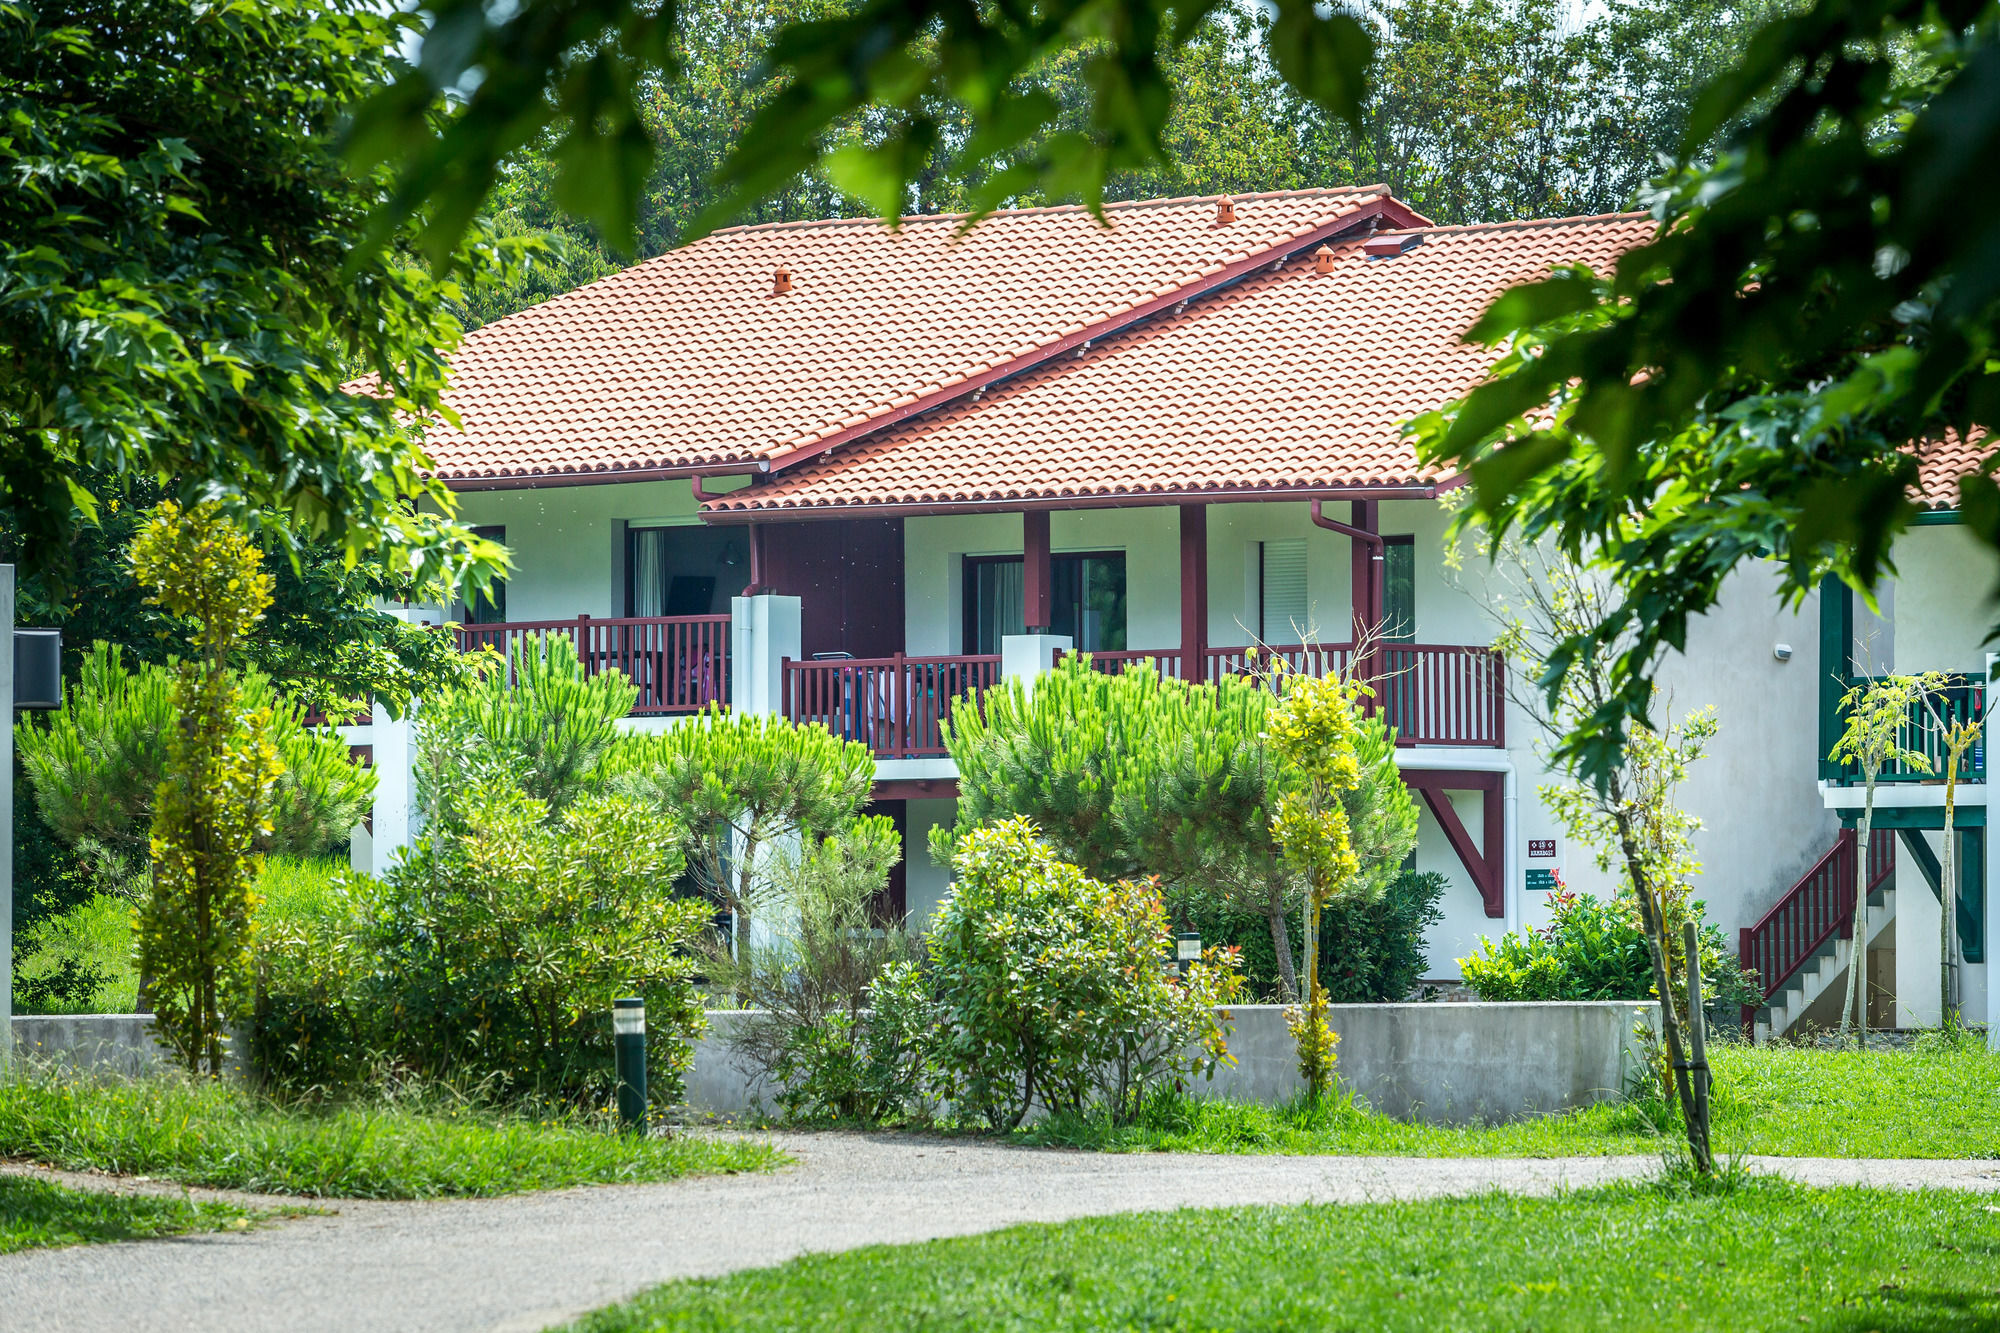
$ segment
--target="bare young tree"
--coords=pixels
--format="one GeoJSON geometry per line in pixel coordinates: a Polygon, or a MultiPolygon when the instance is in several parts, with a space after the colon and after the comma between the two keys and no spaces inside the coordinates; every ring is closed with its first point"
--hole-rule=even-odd
{"type": "Polygon", "coordinates": [[[1955,810],[1956,790],[1965,756],[1983,733],[1983,725],[1971,710],[1954,710],[1951,689],[1963,690],[1963,685],[1933,692],[1926,697],[1926,710],[1938,735],[1945,762],[1941,906],[1940,971],[1940,1027],[1947,1032],[1956,1031],[1962,1023],[1962,1002],[1959,990],[1959,947],[1956,926],[1956,892],[1959,874],[1955,833],[1955,810]]]}
{"type": "Polygon", "coordinates": [[[1857,1049],[1865,1047],[1867,1024],[1867,894],[1870,868],[1868,850],[1872,836],[1877,785],[1884,770],[1898,765],[1929,773],[1928,757],[1904,744],[1914,714],[1945,681],[1943,674],[1935,671],[1916,676],[1892,675],[1863,680],[1847,690],[1839,705],[1846,718],[1843,732],[1828,755],[1835,761],[1855,764],[1864,782],[1864,806],[1857,838],[1855,900],[1848,980],[1838,1035],[1844,1042],[1853,1024],[1857,1049]]]}
{"type": "MultiPolygon", "coordinates": [[[[1703,1176],[1713,1172],[1705,1079],[1690,1058],[1690,1025],[1702,1021],[1698,1004],[1688,1002],[1682,924],[1689,920],[1689,878],[1700,870],[1690,843],[1700,821],[1678,808],[1677,792],[1717,729],[1711,712],[1704,710],[1662,730],[1632,727],[1619,761],[1598,784],[1576,780],[1542,785],[1538,793],[1573,838],[1595,850],[1601,869],[1622,871],[1631,893],[1651,958],[1654,986],[1661,1003],[1662,1039],[1667,1066],[1661,1088],[1681,1107],[1693,1168],[1703,1176]]],[[[1576,657],[1555,688],[1545,688],[1551,662],[1590,642],[1616,609],[1609,584],[1578,558],[1509,539],[1497,544],[1482,540],[1479,552],[1489,558],[1482,600],[1502,624],[1494,646],[1507,657],[1509,697],[1542,731],[1541,753],[1613,701],[1613,663],[1633,645],[1621,639],[1576,657]]],[[[1647,680],[1657,675],[1660,654],[1643,669],[1647,680]]]]}

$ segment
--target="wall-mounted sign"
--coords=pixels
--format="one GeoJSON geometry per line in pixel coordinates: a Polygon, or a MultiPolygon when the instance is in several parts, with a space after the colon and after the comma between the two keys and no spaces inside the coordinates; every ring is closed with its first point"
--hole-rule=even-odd
{"type": "Polygon", "coordinates": [[[1526,871],[1526,891],[1530,893],[1554,893],[1557,889],[1556,873],[1553,869],[1531,868],[1526,871]]]}
{"type": "Polygon", "coordinates": [[[1528,856],[1532,858],[1554,858],[1557,854],[1557,841],[1553,839],[1530,839],[1528,843],[1528,856]]]}

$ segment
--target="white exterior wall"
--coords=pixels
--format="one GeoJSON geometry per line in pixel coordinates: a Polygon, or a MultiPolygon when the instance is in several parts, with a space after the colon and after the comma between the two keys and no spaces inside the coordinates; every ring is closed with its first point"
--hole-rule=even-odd
{"type": "Polygon", "coordinates": [[[700,522],[689,481],[668,481],[463,493],[460,497],[460,520],[473,525],[503,524],[516,569],[507,589],[507,619],[514,621],[572,619],[580,615],[606,617],[623,614],[622,543],[625,523],[700,522]]]}
{"type": "Polygon", "coordinates": [[[1780,572],[1770,564],[1743,567],[1725,584],[1722,608],[1690,625],[1686,654],[1669,657],[1661,673],[1663,716],[1681,716],[1703,706],[1714,705],[1719,729],[1706,756],[1692,771],[1682,804],[1704,822],[1694,844],[1704,869],[1694,888],[1733,947],[1738,929],[1755,923],[1834,842],[1839,819],[1825,807],[1818,790],[1818,597],[1812,594],[1796,612],[1783,608],[1776,595],[1780,572]],[[1773,653],[1779,643],[1791,646],[1792,659],[1780,663],[1773,653]]]}
{"type": "Polygon", "coordinates": [[[1898,569],[1893,607],[1894,670],[1913,673],[1933,669],[1977,674],[1985,669],[1987,647],[1984,641],[1996,618],[1996,605],[1992,595],[1997,571],[1993,555],[1960,524],[1913,527],[1896,542],[1893,554],[1898,569]]]}
{"type": "Polygon", "coordinates": [[[949,799],[910,799],[906,807],[906,906],[909,923],[915,928],[924,929],[949,890],[950,868],[937,865],[932,861],[929,850],[929,838],[932,827],[950,827],[956,820],[956,801],[949,799]]]}
{"type": "MultiPolygon", "coordinates": [[[[1052,552],[1123,551],[1127,557],[1127,641],[1130,648],[1174,648],[1179,644],[1178,513],[1169,507],[1060,511],[1051,515],[1050,531],[1052,552]]],[[[942,655],[963,651],[963,557],[970,555],[1019,555],[1023,549],[1022,522],[1019,513],[913,517],[905,521],[906,652],[912,655],[942,655]]]]}

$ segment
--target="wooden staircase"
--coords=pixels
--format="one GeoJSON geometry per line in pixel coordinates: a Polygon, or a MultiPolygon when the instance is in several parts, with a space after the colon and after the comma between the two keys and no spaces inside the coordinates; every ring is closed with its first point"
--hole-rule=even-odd
{"type": "MultiPolygon", "coordinates": [[[[1845,976],[1847,960],[1839,941],[1853,939],[1857,835],[1852,829],[1843,829],[1833,848],[1820,858],[1760,921],[1740,931],[1739,954],[1745,970],[1754,970],[1763,994],[1762,1005],[1743,1007],[1743,1023],[1759,1042],[1781,1034],[1837,980],[1845,976]]],[[[1896,835],[1891,829],[1872,832],[1868,849],[1868,898],[1871,906],[1887,905],[1894,890],[1896,835]]],[[[1894,914],[1885,912],[1873,925],[1878,932],[1894,914]]]]}

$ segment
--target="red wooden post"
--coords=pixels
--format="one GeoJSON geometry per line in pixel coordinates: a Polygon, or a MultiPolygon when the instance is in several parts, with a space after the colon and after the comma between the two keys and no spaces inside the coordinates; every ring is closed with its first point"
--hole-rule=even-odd
{"type": "MultiPolygon", "coordinates": [[[[1186,504],[1179,507],[1181,613],[1180,678],[1199,682],[1207,645],[1208,607],[1208,578],[1207,509],[1206,504],[1186,504]]],[[[1172,674],[1163,669],[1162,675],[1172,674]]]]}
{"type": "MultiPolygon", "coordinates": [[[[1754,962],[1755,948],[1754,931],[1749,927],[1742,927],[1739,932],[1739,962],[1744,969],[1757,971],[1760,989],[1763,984],[1763,973],[1754,962]]],[[[1746,1003],[1741,1010],[1741,1021],[1744,1032],[1751,1033],[1755,1017],[1755,1007],[1746,1003]]]]}
{"type": "Polygon", "coordinates": [[[887,700],[891,713],[891,736],[897,757],[908,757],[910,749],[909,719],[904,705],[907,699],[906,658],[900,650],[893,657],[890,687],[887,693],[887,700]]]}
{"type": "Polygon", "coordinates": [[[1048,634],[1052,626],[1050,515],[1048,510],[1030,510],[1023,513],[1023,580],[1024,620],[1026,632],[1032,634],[1048,634]]]}

